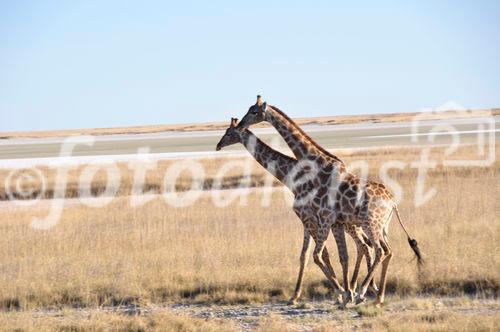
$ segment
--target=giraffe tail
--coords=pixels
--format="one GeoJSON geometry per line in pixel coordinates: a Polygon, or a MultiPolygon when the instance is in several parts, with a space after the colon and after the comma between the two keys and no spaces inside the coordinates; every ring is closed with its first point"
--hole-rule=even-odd
{"type": "Polygon", "coordinates": [[[420,268],[424,263],[422,255],[420,249],[416,240],[411,238],[403,223],[399,214],[399,212],[396,205],[395,204],[393,208],[396,213],[397,218],[399,222],[407,236],[408,242],[411,248],[414,252],[417,259],[417,263],[420,268]]]}

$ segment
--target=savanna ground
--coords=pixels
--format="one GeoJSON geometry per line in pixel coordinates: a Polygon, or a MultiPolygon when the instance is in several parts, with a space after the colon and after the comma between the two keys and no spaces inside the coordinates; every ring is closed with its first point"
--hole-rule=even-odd
{"type": "MultiPolygon", "coordinates": [[[[361,160],[369,164],[369,178],[377,180],[383,161],[400,160],[402,168],[389,171],[390,178],[402,185],[403,195],[399,208],[408,229],[418,241],[424,255],[425,265],[419,272],[400,225],[393,220],[390,229],[390,242],[395,253],[389,268],[387,305],[380,309],[367,304],[340,311],[331,300],[331,293],[320,270],[311,261],[306,270],[302,303],[296,306],[285,305],[295,286],[302,236],[302,227],[282,191],[273,191],[269,206],[263,205],[264,191],[252,191],[242,203],[238,198],[225,207],[215,207],[211,191],[204,192],[194,204],[184,208],[172,207],[160,196],[133,208],[130,202],[132,176],[122,164],[122,181],[116,199],[102,208],[92,208],[75,201],[65,207],[61,220],[56,226],[46,231],[35,230],[30,225],[32,218],[46,216],[50,205],[42,202],[33,207],[23,207],[4,200],[0,214],[0,329],[51,330],[227,330],[242,329],[275,330],[292,329],[303,330],[358,329],[393,330],[498,330],[500,326],[500,276],[498,204],[499,162],[486,167],[445,167],[441,165],[444,149],[433,147],[429,159],[437,161],[437,166],[426,173],[425,190],[435,187],[436,195],[419,207],[414,205],[418,171],[410,165],[421,157],[417,148],[390,148],[339,155],[349,165],[361,160]]],[[[170,161],[161,163],[147,174],[148,189],[159,193],[170,161]]],[[[201,160],[209,179],[203,186],[208,190],[213,178],[227,158],[201,160]]],[[[67,192],[78,198],[77,184],[82,167],[71,171],[67,192]]],[[[265,172],[256,165],[249,185],[257,187],[265,183],[265,172]]],[[[106,176],[98,173],[90,185],[94,194],[102,193],[106,176]]],[[[242,179],[236,168],[227,174],[227,189],[242,179]]],[[[54,170],[43,169],[48,179],[48,189],[53,189],[54,170]]],[[[466,147],[457,153],[463,157],[472,156],[475,147],[466,147]]],[[[331,258],[338,276],[341,270],[335,252],[331,258]]],[[[191,180],[183,177],[177,184],[183,190],[191,180]]],[[[334,252],[335,245],[330,238],[327,246],[334,252]]],[[[2,184],[7,171],[0,173],[2,184]]],[[[355,252],[351,242],[350,253],[355,252]]]]}

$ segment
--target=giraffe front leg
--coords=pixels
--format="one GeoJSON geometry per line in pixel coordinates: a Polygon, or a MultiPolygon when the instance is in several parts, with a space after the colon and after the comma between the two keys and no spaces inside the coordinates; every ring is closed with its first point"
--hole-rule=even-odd
{"type": "Polygon", "coordinates": [[[320,268],[332,285],[335,291],[344,292],[344,288],[340,284],[334,274],[333,269],[331,270],[325,265],[322,259],[323,253],[325,246],[325,242],[326,238],[315,238],[315,243],[316,241],[315,247],[313,253],[313,260],[320,268]]]}
{"type": "Polygon", "coordinates": [[[354,296],[352,290],[350,286],[349,274],[348,265],[348,254],[346,241],[345,236],[345,227],[341,223],[335,222],[332,226],[332,231],[336,240],[337,245],[338,249],[340,262],[343,270],[343,282],[345,291],[344,296],[343,307],[345,307],[349,302],[353,301],[354,296]]]}
{"type": "MultiPolygon", "coordinates": [[[[337,280],[333,267],[331,263],[328,251],[326,246],[325,246],[322,253],[322,258],[324,263],[332,276],[337,280]]],[[[343,302],[343,294],[339,291],[335,290],[335,293],[333,297],[334,297],[338,304],[342,304],[343,302]]]]}
{"type": "Polygon", "coordinates": [[[311,236],[306,228],[304,228],[304,232],[303,245],[301,252],[300,259],[300,267],[296,285],[294,293],[292,297],[289,301],[288,304],[292,305],[297,303],[301,295],[302,284],[303,278],[304,270],[309,258],[310,238],[311,236]]]}

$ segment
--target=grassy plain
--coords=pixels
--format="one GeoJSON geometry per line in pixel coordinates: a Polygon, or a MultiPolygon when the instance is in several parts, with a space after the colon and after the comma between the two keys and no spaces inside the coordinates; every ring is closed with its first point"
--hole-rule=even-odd
{"type": "MultiPolygon", "coordinates": [[[[249,194],[244,204],[238,199],[223,207],[215,207],[212,192],[207,190],[192,206],[181,208],[171,207],[159,196],[140,206],[132,207],[128,195],[132,177],[121,164],[123,191],[110,204],[100,208],[88,207],[77,202],[65,208],[60,222],[48,231],[36,231],[29,225],[34,216],[45,217],[49,206],[42,203],[34,207],[21,207],[6,201],[0,211],[0,307],[3,326],[33,329],[44,324],[53,329],[76,325],[77,330],[114,328],[130,330],[179,328],[185,324],[184,330],[234,328],[233,322],[199,319],[167,312],[129,317],[118,313],[102,313],[81,317],[77,310],[124,305],[153,306],[165,303],[185,303],[211,305],[245,305],[285,301],[292,293],[297,272],[302,235],[302,227],[282,192],[273,192],[269,206],[262,206],[263,192],[257,191],[249,194]],[[45,315],[35,320],[33,312],[50,309],[63,310],[64,316],[57,318],[45,315]]],[[[417,170],[410,165],[421,157],[419,149],[386,149],[345,153],[340,156],[350,165],[363,160],[369,165],[369,177],[377,180],[383,161],[399,160],[403,169],[392,169],[388,174],[401,185],[403,192],[400,210],[407,227],[420,244],[426,264],[419,273],[401,228],[395,221],[390,227],[390,241],[395,253],[389,269],[388,285],[389,301],[417,301],[421,297],[466,297],[464,307],[473,309],[475,302],[470,298],[497,299],[500,287],[500,256],[497,251],[500,232],[498,196],[499,162],[487,167],[442,167],[443,148],[432,148],[430,157],[439,165],[427,172],[425,187],[437,190],[433,198],[421,206],[415,206],[417,170]]],[[[412,322],[418,327],[437,330],[487,329],[498,328],[498,302],[494,301],[494,314],[477,311],[477,318],[465,317],[457,311],[435,314],[436,300],[422,300],[427,313],[414,316],[406,310],[379,312],[374,309],[355,309],[363,320],[370,323],[365,328],[403,330],[412,322]]],[[[306,270],[303,301],[330,299],[330,292],[319,269],[311,261],[306,270]]],[[[147,174],[148,181],[160,192],[163,176],[169,165],[166,161],[147,174]]],[[[256,328],[280,330],[280,320],[267,315],[257,322],[256,328]]],[[[228,160],[222,158],[202,161],[209,178],[228,160]]],[[[105,176],[97,174],[92,186],[103,187],[105,176]]],[[[70,175],[70,183],[77,186],[80,168],[70,175]]],[[[472,156],[474,150],[471,146],[460,151],[463,157],[472,156]]],[[[227,175],[237,183],[241,174],[234,170],[227,175]]],[[[254,177],[264,176],[263,170],[254,165],[254,177]]],[[[337,255],[332,254],[334,269],[340,273],[337,255]]],[[[326,330],[331,322],[322,322],[317,328],[326,330]]],[[[334,253],[334,243],[330,238],[328,246],[334,253]]],[[[46,169],[48,179],[55,170],[46,169]]],[[[190,178],[180,178],[188,184],[190,178]]]]}

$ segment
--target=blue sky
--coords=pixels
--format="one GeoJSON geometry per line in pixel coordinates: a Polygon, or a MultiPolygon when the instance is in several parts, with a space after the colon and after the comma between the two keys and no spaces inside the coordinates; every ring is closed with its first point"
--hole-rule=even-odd
{"type": "Polygon", "coordinates": [[[294,2],[254,1],[243,4],[227,1],[174,2],[158,1],[0,1],[0,131],[100,127],[216,121],[242,116],[258,93],[293,117],[390,112],[410,112],[452,101],[469,108],[500,107],[500,1],[462,1],[368,2],[294,2]]]}

